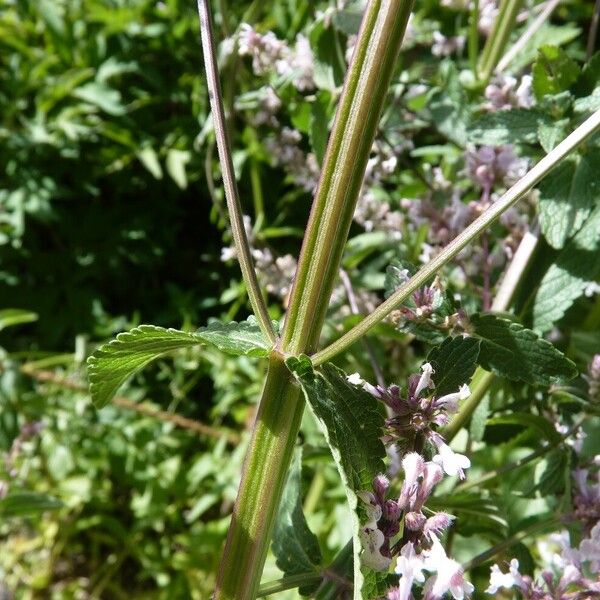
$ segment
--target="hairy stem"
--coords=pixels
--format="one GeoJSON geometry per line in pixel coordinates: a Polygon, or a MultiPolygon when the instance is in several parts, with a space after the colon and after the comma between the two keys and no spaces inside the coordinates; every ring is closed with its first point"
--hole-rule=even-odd
{"type": "Polygon", "coordinates": [[[218,73],[209,0],[198,0],[198,8],[202,45],[209,97],[214,126],[215,135],[221,168],[232,234],[242,274],[253,310],[263,333],[274,345],[276,340],[266,304],[261,292],[253,262],[251,251],[244,226],[243,217],[233,166],[231,150],[227,132],[223,103],[218,73]]]}
{"type": "Polygon", "coordinates": [[[284,352],[295,355],[315,350],[340,264],[342,255],[383,105],[412,5],[412,0],[371,0],[365,11],[357,44],[346,78],[326,152],[320,179],[313,204],[292,289],[289,309],[286,317],[281,346],[284,352]]]}
{"type": "Polygon", "coordinates": [[[303,412],[304,401],[281,355],[273,353],[270,358],[266,380],[245,462],[239,490],[217,579],[214,600],[252,600],[256,597],[276,514],[292,455],[303,412]]]}
{"type": "Polygon", "coordinates": [[[329,360],[350,346],[361,338],[372,328],[384,319],[397,308],[415,291],[424,285],[445,265],[449,262],[465,247],[478,236],[502,214],[519,200],[537,184],[546,174],[572,151],[600,128],[600,110],[598,110],[541,160],[518,182],[474,221],[438,254],[424,266],[373,312],[343,336],[326,348],[312,356],[313,364],[318,365],[329,360]]]}
{"type": "MultiPolygon", "coordinates": [[[[352,61],[347,75],[325,157],[320,180],[309,218],[279,349],[288,355],[313,351],[318,341],[335,280],[381,112],[413,0],[371,0],[366,8],[352,61]]],[[[280,353],[274,352],[271,358],[267,378],[245,464],[217,582],[215,600],[252,600],[256,596],[276,513],[300,424],[304,404],[280,353]]]]}

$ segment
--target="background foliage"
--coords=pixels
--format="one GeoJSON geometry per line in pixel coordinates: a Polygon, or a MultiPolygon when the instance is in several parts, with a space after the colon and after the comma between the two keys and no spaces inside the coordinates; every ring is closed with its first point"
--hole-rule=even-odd
{"type": "MultiPolygon", "coordinates": [[[[0,376],[0,495],[19,500],[0,504],[0,594],[24,598],[208,598],[224,538],[264,365],[251,357],[226,357],[212,349],[185,348],[138,374],[114,404],[100,411],[91,408],[83,363],[97,344],[141,323],[192,330],[214,317],[242,320],[248,315],[243,286],[231,257],[201,63],[195,5],[179,0],[10,0],[0,10],[0,307],[24,312],[0,312],[1,371],[0,376]],[[173,413],[194,420],[172,422],[173,413]]],[[[580,0],[564,3],[511,65],[515,75],[533,71],[533,107],[514,107],[508,112],[485,112],[485,95],[464,75],[473,61],[467,44],[451,47],[455,36],[469,35],[469,11],[463,2],[418,2],[386,109],[344,262],[363,313],[386,294],[386,268],[395,261],[409,269],[451,238],[482,206],[482,192],[506,188],[506,174],[498,163],[490,183],[475,174],[479,156],[470,145],[515,143],[512,167],[538,159],[598,105],[599,57],[587,62],[585,42],[592,6],[580,0]]],[[[252,241],[274,319],[282,315],[317,173],[346,64],[345,54],[359,23],[360,6],[302,0],[221,2],[215,8],[220,39],[231,37],[243,21],[296,47],[306,39],[315,58],[309,86],[297,86],[297,74],[258,69],[230,43],[222,44],[221,67],[244,209],[253,219],[252,241]],[[274,89],[280,106],[268,105],[274,89]]],[[[548,181],[539,190],[540,223],[545,236],[530,271],[533,285],[520,288],[515,311],[524,325],[549,334],[583,372],[599,348],[600,302],[584,293],[599,275],[597,221],[598,194],[590,192],[573,214],[565,212],[563,198],[585,186],[597,169],[596,140],[561,175],[574,183],[565,191],[548,181]],[[568,244],[591,258],[575,261],[568,244]]],[[[396,320],[379,326],[369,352],[357,346],[339,361],[345,370],[375,379],[370,351],[390,382],[402,382],[448,332],[441,327],[458,293],[465,312],[489,309],[486,300],[537,208],[534,197],[493,228],[492,234],[443,275],[447,296],[426,323],[396,320]]],[[[480,495],[442,491],[441,505],[460,517],[453,541],[456,557],[465,561],[518,530],[522,523],[557,510],[570,493],[571,453],[561,453],[497,480],[480,495]]],[[[472,424],[474,472],[485,473],[540,447],[527,421],[504,419],[506,408],[569,425],[587,394],[581,377],[569,388],[538,397],[532,385],[499,380],[472,424]]],[[[300,487],[305,493],[304,510],[328,564],[353,533],[337,473],[313,418],[306,414],[302,434],[306,443],[300,487]]],[[[343,286],[336,288],[325,338],[334,338],[356,321],[343,286]]],[[[531,573],[536,549],[519,542],[511,551],[531,573]]],[[[589,419],[583,458],[597,454],[597,420],[589,419]]],[[[534,3],[529,3],[514,38],[535,15],[534,3]]],[[[281,576],[270,556],[264,580],[281,576]]],[[[474,581],[487,582],[488,567],[473,571],[474,581]]],[[[481,29],[474,39],[481,46],[486,32],[481,29]]]]}

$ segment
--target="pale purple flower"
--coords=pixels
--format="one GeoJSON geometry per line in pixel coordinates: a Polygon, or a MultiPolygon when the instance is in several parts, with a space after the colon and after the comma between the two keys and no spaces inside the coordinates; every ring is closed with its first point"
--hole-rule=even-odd
{"type": "Polygon", "coordinates": [[[422,557],[415,552],[414,546],[410,541],[403,546],[397,561],[395,572],[400,575],[398,600],[408,600],[410,596],[412,586],[414,581],[423,582],[425,578],[423,573],[424,563],[422,557]]]}
{"type": "Polygon", "coordinates": [[[461,600],[473,592],[474,586],[464,578],[464,573],[460,564],[456,561],[448,557],[442,545],[436,537],[432,536],[432,545],[430,549],[423,552],[425,559],[424,568],[429,571],[434,572],[434,576],[430,577],[426,583],[424,590],[424,596],[425,600],[439,600],[445,593],[450,592],[456,600],[461,600]]]}
{"type": "Polygon", "coordinates": [[[496,563],[491,568],[489,587],[484,591],[489,594],[495,594],[500,589],[509,589],[515,586],[520,587],[522,580],[522,578],[518,570],[519,564],[518,559],[511,559],[509,571],[504,574],[496,563]]]}
{"type": "Polygon", "coordinates": [[[433,368],[430,363],[425,363],[421,366],[422,374],[419,380],[416,388],[414,392],[414,396],[417,397],[420,395],[423,390],[434,387],[432,376],[434,372],[433,368]]]}
{"type": "Polygon", "coordinates": [[[579,550],[582,562],[590,562],[590,570],[594,573],[600,573],[600,521],[591,529],[590,537],[585,539],[580,543],[579,550]]]}
{"type": "Polygon", "coordinates": [[[465,479],[464,470],[470,467],[471,463],[468,457],[458,453],[455,453],[447,444],[443,443],[438,447],[439,453],[433,457],[433,462],[442,466],[444,471],[447,475],[454,476],[458,475],[460,479],[465,479]]]}
{"type": "Polygon", "coordinates": [[[391,563],[391,558],[385,556],[380,552],[385,542],[385,535],[378,529],[361,528],[359,535],[363,549],[363,553],[361,559],[364,565],[377,571],[386,571],[389,567],[391,563]]]}
{"type": "Polygon", "coordinates": [[[418,478],[424,473],[425,462],[422,456],[414,451],[405,456],[402,461],[402,465],[405,475],[401,490],[400,496],[398,502],[400,508],[407,508],[411,503],[416,494],[418,486],[417,484],[418,478]]]}
{"type": "Polygon", "coordinates": [[[447,57],[455,53],[462,51],[465,43],[465,36],[459,36],[447,37],[438,31],[434,31],[433,34],[432,54],[437,57],[447,57]]]}
{"type": "Polygon", "coordinates": [[[484,108],[492,111],[509,109],[514,107],[525,108],[529,108],[533,105],[532,82],[532,77],[529,75],[524,75],[519,82],[515,77],[502,74],[495,76],[485,90],[485,96],[488,101],[484,108]]]}

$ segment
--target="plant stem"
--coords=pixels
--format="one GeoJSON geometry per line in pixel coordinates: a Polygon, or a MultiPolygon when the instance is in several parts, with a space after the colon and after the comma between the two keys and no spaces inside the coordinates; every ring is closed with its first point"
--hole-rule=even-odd
{"type": "Polygon", "coordinates": [[[506,53],[498,63],[495,70],[499,73],[503,72],[526,45],[533,36],[543,25],[549,18],[561,0],[550,0],[546,5],[542,11],[517,40],[506,53]]]}
{"type": "Polygon", "coordinates": [[[600,21],[600,0],[596,0],[593,11],[592,16],[588,38],[586,51],[588,60],[594,53],[596,45],[596,41],[599,23],[600,21]]]}
{"type": "Polygon", "coordinates": [[[240,266],[252,308],[264,335],[275,345],[276,338],[268,312],[266,304],[261,292],[253,262],[251,251],[244,226],[242,210],[237,187],[226,125],[217,65],[209,0],[198,0],[198,8],[202,45],[209,97],[216,139],[233,239],[240,266]]]}
{"type": "Polygon", "coordinates": [[[470,67],[474,75],[476,76],[477,68],[477,61],[479,50],[479,34],[478,30],[479,12],[479,0],[474,0],[469,17],[468,49],[468,54],[470,67]]]}
{"type": "Polygon", "coordinates": [[[520,459],[489,472],[477,479],[470,480],[457,486],[452,493],[460,493],[472,488],[477,487],[494,479],[504,474],[520,468],[531,462],[537,458],[546,454],[563,443],[580,428],[586,418],[582,418],[575,423],[558,441],[541,447],[520,459]]]}
{"type": "Polygon", "coordinates": [[[486,562],[499,553],[518,543],[529,536],[556,526],[560,521],[559,517],[554,516],[549,519],[534,524],[515,534],[509,538],[503,541],[484,552],[478,555],[462,567],[465,572],[470,570],[486,562]]]}
{"type": "Polygon", "coordinates": [[[285,321],[281,347],[284,352],[294,355],[315,350],[338,271],[365,170],[383,105],[412,5],[412,0],[372,0],[368,4],[363,18],[356,48],[346,78],[324,160],[320,179],[313,204],[291,293],[290,305],[285,321]]]}
{"type": "Polygon", "coordinates": [[[322,576],[321,573],[310,572],[295,575],[291,575],[272,582],[268,582],[260,586],[257,598],[268,596],[280,592],[299,587],[306,584],[315,583],[321,580],[322,576]]]}
{"type": "Polygon", "coordinates": [[[274,352],[270,357],[267,375],[245,463],[216,585],[214,600],[253,600],[256,596],[276,514],[289,466],[301,420],[304,402],[290,372],[287,368],[281,355],[274,352]]]}
{"type": "Polygon", "coordinates": [[[518,12],[522,4],[522,0],[502,0],[499,11],[490,34],[483,49],[479,62],[479,78],[483,84],[487,84],[503,52],[511,32],[515,25],[518,12]]]}
{"type": "Polygon", "coordinates": [[[504,212],[513,205],[528,192],[555,166],[573,150],[591,136],[600,126],[600,110],[598,110],[541,160],[518,182],[453,240],[436,256],[431,260],[374,311],[348,332],[329,346],[311,357],[315,366],[324,363],[356,342],[406,300],[412,293],[425,284],[446,264],[474,239],[478,236],[504,212]]]}
{"type": "MultiPolygon", "coordinates": [[[[295,355],[313,350],[318,341],[343,251],[374,136],[412,4],[412,0],[370,0],[365,11],[354,55],[347,75],[325,157],[321,176],[304,239],[280,346],[282,352],[295,355]]],[[[215,600],[252,600],[256,595],[283,486],[300,424],[304,404],[281,355],[274,352],[271,358],[267,378],[245,464],[217,582],[215,600]]]]}

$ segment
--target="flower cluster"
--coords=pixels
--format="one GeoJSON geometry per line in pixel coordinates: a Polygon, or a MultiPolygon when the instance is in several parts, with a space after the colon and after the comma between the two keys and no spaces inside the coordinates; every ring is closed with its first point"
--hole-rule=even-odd
{"type": "Polygon", "coordinates": [[[503,110],[513,108],[529,108],[533,105],[534,101],[532,93],[532,77],[529,75],[524,75],[519,81],[514,77],[498,73],[486,87],[485,91],[485,95],[487,102],[484,106],[487,110],[492,111],[503,110]]]}
{"type": "Polygon", "coordinates": [[[589,537],[582,540],[578,548],[571,548],[567,532],[551,535],[549,541],[538,542],[539,550],[549,567],[536,579],[520,573],[518,560],[512,558],[507,572],[503,572],[496,563],[491,568],[490,583],[486,593],[495,594],[502,589],[518,589],[525,600],[571,600],[575,598],[588,598],[600,596],[600,521],[591,531],[589,537]],[[551,542],[557,542],[561,549],[560,554],[548,550],[551,542]]]}
{"type": "Polygon", "coordinates": [[[251,56],[254,74],[261,76],[273,72],[292,81],[293,85],[300,91],[312,90],[315,86],[314,81],[314,58],[307,38],[301,34],[297,36],[294,48],[290,47],[287,42],[276,37],[274,33],[270,31],[264,34],[259,33],[250,25],[243,23],[240,28],[238,39],[238,55],[243,56],[251,56]]]}
{"type": "Polygon", "coordinates": [[[510,185],[526,174],[528,164],[527,160],[519,157],[515,154],[513,146],[506,145],[496,147],[486,146],[468,148],[466,155],[466,171],[471,180],[489,194],[492,188],[496,184],[510,185]]]}
{"type": "Polygon", "coordinates": [[[381,474],[373,480],[373,490],[365,490],[358,493],[365,516],[360,535],[364,550],[362,558],[364,564],[376,570],[388,570],[395,560],[395,572],[400,575],[399,586],[390,590],[387,597],[391,600],[408,600],[414,582],[424,583],[423,594],[427,600],[439,599],[449,591],[456,600],[460,600],[473,591],[473,586],[465,580],[461,565],[448,556],[438,537],[451,525],[454,517],[444,512],[435,513],[425,508],[426,502],[444,475],[464,477],[464,472],[471,464],[467,457],[452,450],[436,429],[448,422],[450,414],[456,410],[459,401],[467,398],[471,392],[466,384],[454,393],[437,396],[434,392],[433,371],[432,364],[426,363],[421,368],[422,373],[409,377],[406,393],[402,394],[399,386],[374,386],[361,380],[358,375],[349,376],[351,382],[361,386],[388,407],[388,412],[383,439],[399,452],[404,478],[398,497],[388,497],[391,487],[388,478],[381,474]],[[424,570],[430,573],[426,580],[424,570]]]}

